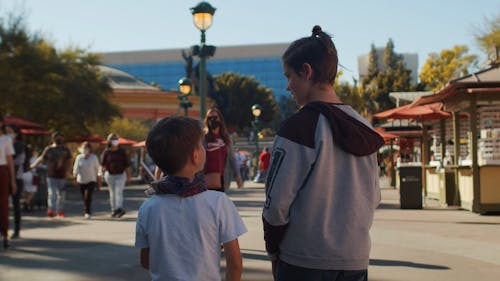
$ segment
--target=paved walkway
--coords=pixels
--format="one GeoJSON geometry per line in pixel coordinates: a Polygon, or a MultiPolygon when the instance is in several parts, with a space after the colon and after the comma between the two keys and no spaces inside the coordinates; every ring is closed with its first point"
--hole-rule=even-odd
{"type": "MultiPolygon", "coordinates": [[[[500,216],[482,216],[461,210],[439,208],[437,204],[427,200],[425,210],[400,210],[398,191],[385,187],[382,191],[383,200],[375,215],[375,220],[372,230],[372,252],[369,270],[369,280],[378,281],[403,280],[500,280],[500,216]]],[[[147,280],[147,272],[138,265],[138,250],[133,248],[136,211],[144,199],[143,192],[144,186],[136,185],[127,188],[125,193],[128,212],[122,219],[110,219],[106,190],[98,192],[94,201],[94,217],[90,221],[83,219],[79,194],[75,188],[68,193],[67,219],[52,219],[45,217],[42,210],[25,215],[20,239],[12,242],[12,247],[8,251],[0,250],[0,281],[9,280],[147,280]]],[[[249,232],[239,239],[244,261],[244,271],[242,280],[270,280],[270,265],[265,254],[262,236],[261,210],[264,198],[262,184],[247,182],[245,189],[231,189],[229,195],[237,206],[249,232]]]]}

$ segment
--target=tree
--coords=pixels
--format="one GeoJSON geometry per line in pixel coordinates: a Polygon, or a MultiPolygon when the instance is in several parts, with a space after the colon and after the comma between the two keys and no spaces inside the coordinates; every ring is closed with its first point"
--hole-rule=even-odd
{"type": "Polygon", "coordinates": [[[258,119],[264,124],[268,124],[277,119],[279,111],[278,106],[272,91],[268,88],[262,86],[252,77],[244,76],[230,72],[226,72],[219,75],[214,78],[218,89],[218,95],[222,96],[225,101],[225,105],[221,106],[217,104],[220,108],[225,118],[227,125],[237,127],[240,131],[251,125],[253,117],[251,113],[251,108],[253,104],[258,104],[263,107],[262,114],[258,119]]]}
{"type": "Polygon", "coordinates": [[[457,45],[450,49],[445,49],[437,53],[430,53],[419,74],[420,82],[424,85],[425,89],[435,91],[440,89],[449,81],[454,78],[455,78],[469,74],[469,68],[476,64],[477,57],[474,55],[467,55],[468,47],[464,45],[457,45]]]}
{"type": "Polygon", "coordinates": [[[373,43],[372,42],[369,57],[368,73],[365,79],[362,83],[367,84],[372,80],[376,78],[379,72],[378,57],[378,55],[375,47],[373,43]]]}
{"type": "Polygon", "coordinates": [[[22,18],[12,16],[6,21],[0,21],[0,97],[2,101],[0,108],[2,112],[8,113],[43,124],[49,129],[56,129],[68,136],[89,133],[91,127],[98,123],[108,123],[112,117],[121,115],[118,108],[110,103],[106,97],[112,92],[107,81],[101,76],[96,67],[99,63],[98,57],[88,54],[83,50],[75,48],[58,51],[52,45],[37,34],[30,34],[24,26],[22,18]]]}
{"type": "Polygon", "coordinates": [[[485,54],[489,55],[491,60],[492,59],[496,60],[496,63],[500,61],[498,54],[500,47],[500,12],[495,17],[489,18],[485,18],[484,28],[478,28],[474,35],[477,42],[481,47],[485,54]]]}
{"type": "Polygon", "coordinates": [[[371,115],[375,110],[377,108],[375,100],[367,96],[367,92],[365,91],[357,84],[359,82],[355,79],[353,79],[353,85],[347,82],[340,82],[333,87],[335,91],[343,103],[350,105],[354,109],[367,119],[370,119],[371,115]]]}
{"type": "Polygon", "coordinates": [[[135,120],[124,118],[115,118],[107,125],[98,125],[91,129],[93,134],[97,134],[101,136],[106,137],[110,133],[115,133],[124,138],[133,140],[137,141],[141,141],[145,140],[149,131],[151,127],[151,120],[135,120]]]}
{"type": "Polygon", "coordinates": [[[369,58],[368,74],[362,81],[360,96],[365,100],[372,102],[363,109],[366,114],[371,114],[375,112],[392,108],[396,105],[394,103],[388,95],[392,92],[413,90],[415,86],[411,84],[411,71],[405,68],[403,57],[394,51],[394,44],[391,38],[389,39],[384,50],[382,60],[382,65],[378,65],[378,55],[375,47],[372,43],[369,58]]]}

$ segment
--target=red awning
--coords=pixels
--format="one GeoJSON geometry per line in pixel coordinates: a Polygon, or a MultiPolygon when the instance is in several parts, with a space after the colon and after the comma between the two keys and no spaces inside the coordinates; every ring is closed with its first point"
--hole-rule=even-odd
{"type": "Polygon", "coordinates": [[[39,129],[21,129],[21,133],[24,135],[49,135],[52,133],[49,131],[47,131],[39,129]]]}
{"type": "MultiPolygon", "coordinates": [[[[133,145],[137,143],[136,141],[131,140],[120,137],[118,137],[119,143],[121,145],[133,145]]],[[[100,142],[103,144],[107,144],[107,140],[104,140],[100,142]]]]}
{"type": "Polygon", "coordinates": [[[390,133],[386,131],[383,128],[377,127],[376,126],[375,130],[378,133],[385,139],[383,140],[388,140],[398,138],[398,136],[394,134],[390,133]]]}
{"type": "Polygon", "coordinates": [[[100,143],[104,141],[105,139],[98,135],[94,135],[90,136],[80,136],[68,138],[64,141],[69,142],[83,142],[85,141],[93,143],[100,143]]]}
{"type": "Polygon", "coordinates": [[[43,127],[42,125],[23,119],[11,116],[4,116],[4,120],[6,124],[15,125],[22,129],[42,129],[43,127]]]}
{"type": "Polygon", "coordinates": [[[145,139],[144,141],[138,142],[133,145],[133,147],[145,147],[145,139]]]}
{"type": "Polygon", "coordinates": [[[421,105],[410,104],[378,113],[374,115],[375,118],[384,119],[404,119],[427,120],[442,119],[451,117],[451,113],[442,110],[442,103],[436,101],[436,103],[421,105]]]}
{"type": "Polygon", "coordinates": [[[392,118],[393,115],[399,111],[410,107],[410,104],[402,106],[401,106],[377,113],[373,115],[374,118],[383,119],[388,119],[392,118]]]}

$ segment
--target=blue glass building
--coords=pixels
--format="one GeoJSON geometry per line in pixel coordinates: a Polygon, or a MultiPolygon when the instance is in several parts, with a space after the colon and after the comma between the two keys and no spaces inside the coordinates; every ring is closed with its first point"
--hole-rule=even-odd
{"type": "MultiPolygon", "coordinates": [[[[252,76],[263,86],[272,89],[277,99],[281,96],[289,95],[286,90],[286,78],[284,77],[281,62],[281,56],[289,44],[265,44],[261,45],[256,45],[217,47],[215,55],[207,60],[207,70],[213,77],[225,72],[232,72],[246,76],[252,76]]],[[[185,67],[186,63],[182,55],[182,49],[167,49],[165,50],[153,50],[104,53],[102,59],[104,64],[131,74],[141,79],[148,84],[155,83],[166,90],[178,89],[177,81],[186,74],[185,67]]],[[[193,67],[197,65],[197,58],[193,57],[193,67]]]]}

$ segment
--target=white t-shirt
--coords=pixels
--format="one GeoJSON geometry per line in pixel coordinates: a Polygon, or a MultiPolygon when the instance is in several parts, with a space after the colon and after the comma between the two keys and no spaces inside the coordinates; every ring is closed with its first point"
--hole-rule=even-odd
{"type": "Polygon", "coordinates": [[[12,141],[12,139],[8,136],[4,134],[0,136],[0,165],[7,165],[7,156],[10,155],[14,155],[14,149],[12,141]]]}
{"type": "Polygon", "coordinates": [[[100,172],[100,166],[98,158],[95,154],[90,154],[86,160],[83,154],[79,154],[76,158],[74,163],[73,170],[73,175],[76,176],[77,183],[85,184],[91,182],[97,182],[97,178],[100,172]]]}
{"type": "Polygon", "coordinates": [[[27,171],[23,173],[23,178],[22,176],[23,182],[23,190],[27,192],[31,192],[33,193],[37,191],[37,186],[35,185],[33,185],[33,177],[34,175],[32,171],[27,171]]]}
{"type": "Polygon", "coordinates": [[[209,190],[190,197],[182,197],[171,194],[154,196],[143,203],[139,210],[136,227],[136,233],[135,248],[149,248],[150,254],[150,274],[152,280],[221,280],[220,271],[220,262],[221,244],[235,240],[247,231],[245,225],[240,217],[234,204],[224,193],[209,190]]]}

